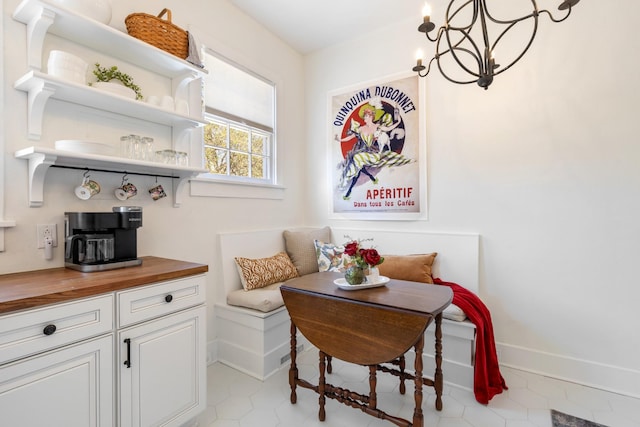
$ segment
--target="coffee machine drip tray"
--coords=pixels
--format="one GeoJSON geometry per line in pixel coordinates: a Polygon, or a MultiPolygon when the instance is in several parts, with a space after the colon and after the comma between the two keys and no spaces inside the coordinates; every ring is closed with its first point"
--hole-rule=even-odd
{"type": "Polygon", "coordinates": [[[117,269],[121,268],[128,267],[138,266],[142,264],[142,259],[132,259],[134,260],[120,261],[110,263],[92,264],[77,264],[73,263],[65,262],[65,267],[68,268],[83,272],[96,272],[117,269]]]}

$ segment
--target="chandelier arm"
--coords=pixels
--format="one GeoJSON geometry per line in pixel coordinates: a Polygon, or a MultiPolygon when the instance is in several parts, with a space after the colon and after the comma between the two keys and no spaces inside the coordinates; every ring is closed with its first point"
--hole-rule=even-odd
{"type": "Polygon", "coordinates": [[[438,30],[437,35],[435,38],[431,38],[428,32],[425,33],[426,38],[430,41],[434,43],[438,41],[440,39],[441,35],[445,30],[445,29],[442,25],[438,30]]]}
{"type": "Polygon", "coordinates": [[[540,13],[546,13],[549,17],[551,21],[555,23],[559,23],[562,22],[568,18],[571,13],[572,8],[568,6],[566,15],[562,18],[561,19],[557,19],[553,17],[552,13],[545,9],[546,10],[541,10],[540,13]]]}
{"type": "Polygon", "coordinates": [[[449,34],[449,32],[445,32],[446,36],[447,44],[449,48],[448,51],[450,51],[452,56],[458,65],[465,71],[469,74],[473,76],[480,77],[481,74],[473,71],[468,68],[458,57],[455,51],[462,51],[468,53],[476,60],[479,70],[482,70],[482,64],[481,59],[482,55],[473,39],[464,31],[459,31],[465,36],[454,46],[452,46],[449,34]],[[475,50],[475,53],[468,49],[460,47],[459,46],[466,38],[475,50]]]}
{"type": "Polygon", "coordinates": [[[434,60],[438,60],[436,59],[439,57],[435,56],[429,61],[427,68],[426,66],[426,73],[425,71],[423,75],[421,72],[417,72],[420,77],[426,77],[429,73],[431,69],[431,66],[434,60]]]}
{"type": "Polygon", "coordinates": [[[460,84],[468,84],[477,82],[477,78],[472,80],[466,81],[462,81],[456,80],[448,76],[444,69],[443,69],[441,65],[438,57],[436,62],[439,70],[442,76],[447,80],[453,83],[460,84]]]}
{"type": "Polygon", "coordinates": [[[537,17],[540,12],[535,1],[536,0],[531,0],[534,8],[534,11],[531,13],[522,17],[511,20],[501,20],[493,17],[489,11],[486,4],[486,0],[479,0],[482,2],[486,16],[494,23],[499,24],[511,24],[519,22],[528,19],[532,17],[537,17]]]}
{"type": "Polygon", "coordinates": [[[445,17],[445,24],[440,28],[444,28],[445,31],[449,30],[462,31],[466,32],[471,30],[477,20],[478,16],[478,8],[476,5],[477,0],[469,0],[461,6],[456,9],[451,15],[450,10],[454,2],[455,1],[451,1],[447,9],[445,17]],[[473,15],[471,21],[467,26],[461,27],[456,27],[450,25],[451,20],[455,18],[455,16],[465,8],[469,3],[473,3],[474,8],[473,11],[473,15]]]}
{"type": "MultiPolygon", "coordinates": [[[[507,70],[517,63],[525,54],[529,49],[533,42],[537,34],[538,26],[538,17],[536,16],[534,20],[534,28],[531,36],[527,44],[521,53],[508,65],[503,67],[501,66],[499,71],[492,73],[496,75],[500,74],[507,70]]],[[[493,44],[492,49],[493,50],[501,39],[507,32],[510,29],[519,22],[514,22],[500,34],[493,44]]]]}

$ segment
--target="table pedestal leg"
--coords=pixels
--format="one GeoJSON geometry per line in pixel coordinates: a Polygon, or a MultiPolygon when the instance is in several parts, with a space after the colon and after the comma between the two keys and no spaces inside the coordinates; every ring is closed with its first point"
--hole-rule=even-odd
{"type": "Polygon", "coordinates": [[[289,372],[289,382],[291,390],[290,399],[291,403],[295,404],[297,401],[296,387],[298,379],[298,371],[296,363],[297,349],[296,350],[297,342],[296,336],[297,334],[297,329],[294,323],[291,321],[290,334],[291,334],[290,341],[290,356],[291,362],[289,372]]]}
{"type": "Polygon", "coordinates": [[[434,386],[436,394],[436,401],[435,406],[438,411],[442,410],[443,375],[442,368],[442,332],[441,328],[442,316],[442,312],[435,317],[436,328],[435,333],[435,363],[436,367],[434,377],[434,386]]]}
{"type": "Polygon", "coordinates": [[[422,334],[415,345],[415,387],[414,395],[415,399],[415,406],[412,425],[415,427],[423,427],[423,414],[422,410],[423,390],[423,362],[422,357],[424,345],[424,334],[422,334]]]}

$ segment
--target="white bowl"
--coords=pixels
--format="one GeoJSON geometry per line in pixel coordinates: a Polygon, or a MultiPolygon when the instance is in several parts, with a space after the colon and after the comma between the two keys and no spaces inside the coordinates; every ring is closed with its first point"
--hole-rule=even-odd
{"type": "Polygon", "coordinates": [[[131,89],[126,87],[119,83],[105,82],[96,82],[91,85],[97,89],[134,100],[136,99],[136,92],[131,89]]]}
{"type": "Polygon", "coordinates": [[[68,67],[72,66],[84,68],[87,68],[88,65],[86,61],[79,57],[70,53],[58,50],[52,50],[49,55],[48,63],[58,66],[63,66],[68,67]]]}
{"type": "Polygon", "coordinates": [[[86,84],[86,75],[88,66],[87,62],[76,56],[67,52],[55,50],[50,52],[50,53],[47,65],[48,74],[64,79],[73,81],[82,84],[86,84]]]}

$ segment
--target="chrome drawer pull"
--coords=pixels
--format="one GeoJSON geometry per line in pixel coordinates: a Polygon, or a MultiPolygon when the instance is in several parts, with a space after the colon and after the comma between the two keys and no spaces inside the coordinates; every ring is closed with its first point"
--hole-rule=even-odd
{"type": "Polygon", "coordinates": [[[56,332],[57,327],[55,325],[51,324],[49,325],[47,325],[43,330],[44,335],[48,335],[47,336],[51,335],[56,332]]]}

